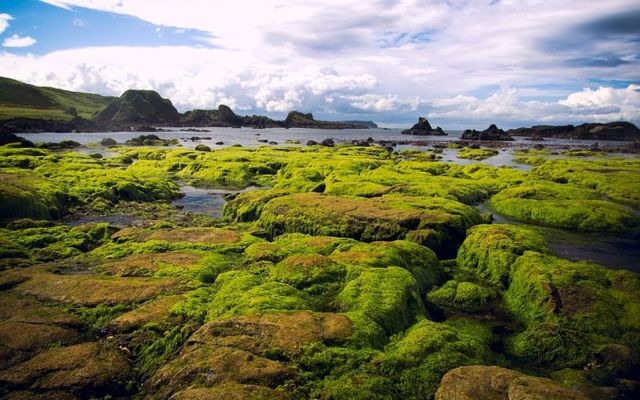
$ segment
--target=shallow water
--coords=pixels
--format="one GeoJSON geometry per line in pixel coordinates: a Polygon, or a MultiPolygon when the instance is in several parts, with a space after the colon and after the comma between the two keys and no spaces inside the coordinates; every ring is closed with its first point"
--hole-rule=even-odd
{"type": "Polygon", "coordinates": [[[606,266],[613,269],[626,269],[640,273],[640,229],[633,230],[628,232],[616,234],[599,232],[579,232],[568,230],[530,225],[508,218],[496,213],[484,202],[475,207],[481,212],[490,212],[493,216],[493,222],[497,224],[508,224],[525,225],[539,231],[554,255],[573,261],[589,261],[606,266]]]}
{"type": "Polygon", "coordinates": [[[258,187],[252,186],[238,190],[215,188],[217,189],[199,188],[188,185],[182,185],[180,189],[184,196],[175,200],[171,204],[179,208],[184,212],[190,212],[203,214],[218,218],[222,217],[224,206],[226,202],[226,196],[252,190],[258,189],[258,187]]]}

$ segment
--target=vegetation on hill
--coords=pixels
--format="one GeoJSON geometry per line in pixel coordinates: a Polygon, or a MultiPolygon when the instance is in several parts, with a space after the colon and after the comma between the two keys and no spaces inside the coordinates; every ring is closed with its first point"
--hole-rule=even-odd
{"type": "Polygon", "coordinates": [[[0,119],[19,118],[51,119],[70,120],[77,116],[88,119],[108,105],[112,98],[95,94],[70,91],[48,87],[39,87],[8,78],[0,77],[0,119]]]}

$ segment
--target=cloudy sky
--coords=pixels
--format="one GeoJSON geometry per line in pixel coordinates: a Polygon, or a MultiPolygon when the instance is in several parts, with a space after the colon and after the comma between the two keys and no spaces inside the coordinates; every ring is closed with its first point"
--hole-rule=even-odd
{"type": "Polygon", "coordinates": [[[263,114],[282,119],[290,109],[311,112],[317,117],[334,120],[359,119],[373,120],[384,126],[408,126],[421,115],[448,129],[483,128],[494,121],[503,127],[595,121],[629,120],[640,124],[640,3],[636,0],[377,0],[237,0],[231,1],[183,0],[0,0],[0,74],[31,83],[117,96],[127,88],[152,88],[169,98],[180,111],[227,104],[240,114],[263,114]]]}

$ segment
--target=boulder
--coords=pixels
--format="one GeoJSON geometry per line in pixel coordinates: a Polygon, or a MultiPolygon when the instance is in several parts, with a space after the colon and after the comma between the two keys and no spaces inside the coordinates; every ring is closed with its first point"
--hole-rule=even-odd
{"type": "Polygon", "coordinates": [[[519,372],[495,366],[463,366],[452,370],[445,374],[435,396],[435,400],[536,400],[540,399],[553,400],[589,400],[589,398],[580,392],[565,387],[549,379],[528,376],[519,372]]]}

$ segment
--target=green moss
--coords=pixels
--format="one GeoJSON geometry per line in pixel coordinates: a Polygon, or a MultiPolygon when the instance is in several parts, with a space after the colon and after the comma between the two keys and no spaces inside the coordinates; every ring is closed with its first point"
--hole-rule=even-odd
{"type": "Polygon", "coordinates": [[[507,287],[510,280],[512,266],[520,255],[529,250],[544,252],[548,251],[544,238],[538,233],[529,228],[512,225],[478,225],[469,230],[467,237],[460,248],[456,260],[458,267],[462,270],[467,271],[493,285],[507,287]]]}
{"type": "Polygon", "coordinates": [[[10,169],[5,169],[4,172],[0,172],[0,219],[28,218],[41,219],[57,218],[63,214],[67,206],[67,199],[63,190],[54,183],[35,174],[29,172],[10,169]]]}
{"type": "Polygon", "coordinates": [[[346,265],[385,268],[391,266],[401,267],[412,273],[417,283],[421,293],[425,293],[435,285],[439,284],[443,280],[444,272],[435,254],[428,248],[406,240],[390,242],[375,242],[367,244],[361,243],[339,249],[331,254],[331,258],[346,265]]]}
{"type": "Polygon", "coordinates": [[[457,154],[458,158],[478,160],[478,161],[486,159],[494,156],[500,153],[498,150],[486,148],[477,148],[479,149],[474,148],[466,147],[459,150],[457,154]]]}
{"type": "Polygon", "coordinates": [[[441,308],[449,311],[474,312],[487,311],[497,296],[497,292],[494,289],[481,286],[471,282],[460,282],[455,280],[451,280],[446,282],[443,286],[428,293],[427,300],[441,308]]]}
{"type": "MultiPolygon", "coordinates": [[[[596,264],[585,262],[573,262],[533,252],[527,252],[514,263],[511,284],[505,294],[505,303],[518,319],[528,324],[526,330],[513,339],[512,347],[514,354],[534,363],[556,367],[578,366],[597,345],[612,342],[625,342],[625,338],[636,336],[640,328],[639,322],[640,298],[636,290],[640,281],[637,275],[624,271],[609,270],[596,264]],[[541,346],[538,342],[546,344],[541,346]]],[[[638,344],[631,341],[630,346],[637,348],[638,344]]]]}
{"type": "Polygon", "coordinates": [[[75,310],[71,310],[79,316],[82,322],[95,331],[99,331],[107,326],[111,320],[133,308],[130,304],[118,304],[114,305],[98,305],[92,308],[82,308],[75,310]]]}
{"type": "Polygon", "coordinates": [[[275,236],[287,232],[297,232],[320,235],[347,237],[365,241],[401,239],[405,237],[431,248],[438,254],[452,252],[468,227],[480,221],[480,217],[476,210],[457,202],[440,198],[421,198],[406,196],[385,196],[373,199],[366,199],[355,197],[329,196],[312,193],[305,193],[278,197],[265,204],[257,224],[275,236]]]}
{"type": "MultiPolygon", "coordinates": [[[[344,288],[338,295],[336,300],[342,310],[347,312],[350,317],[355,314],[359,314],[363,318],[369,319],[381,327],[388,336],[403,330],[413,321],[426,313],[424,306],[420,297],[415,278],[406,270],[398,267],[389,267],[387,268],[360,268],[355,272],[358,276],[347,282],[344,288]]],[[[358,336],[366,336],[370,333],[357,331],[354,335],[354,341],[367,340],[358,336]]]]}
{"type": "Polygon", "coordinates": [[[278,236],[273,242],[260,242],[253,244],[246,248],[245,255],[255,261],[261,261],[265,260],[274,262],[278,262],[294,254],[318,254],[327,256],[333,253],[335,250],[352,246],[356,241],[351,239],[323,236],[313,236],[297,233],[291,233],[278,236]]]}
{"type": "Polygon", "coordinates": [[[229,271],[218,276],[214,287],[215,293],[212,297],[208,309],[207,320],[214,320],[218,318],[234,316],[262,311],[303,310],[311,309],[307,296],[302,292],[289,285],[278,282],[270,282],[258,275],[245,271],[229,271]]]}
{"type": "Polygon", "coordinates": [[[499,214],[533,224],[586,231],[620,231],[638,225],[638,220],[631,210],[623,206],[601,199],[597,192],[574,185],[539,181],[527,183],[516,187],[506,189],[492,197],[490,201],[491,207],[499,214]]]}
{"type": "Polygon", "coordinates": [[[640,160],[636,159],[603,159],[587,160],[565,159],[550,159],[531,171],[531,176],[559,183],[570,183],[594,190],[612,200],[637,207],[640,206],[640,160]]]}

